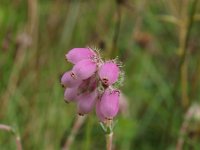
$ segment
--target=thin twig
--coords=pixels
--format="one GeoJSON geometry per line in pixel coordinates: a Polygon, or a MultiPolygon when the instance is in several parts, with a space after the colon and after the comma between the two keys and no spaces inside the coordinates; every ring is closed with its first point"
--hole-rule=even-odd
{"type": "Polygon", "coordinates": [[[16,144],[17,148],[15,149],[19,150],[22,150],[21,139],[19,136],[16,136],[16,144]]]}
{"type": "Polygon", "coordinates": [[[12,128],[10,126],[2,124],[0,124],[0,129],[5,131],[10,132],[12,131],[12,128]]]}
{"type": "Polygon", "coordinates": [[[196,8],[198,0],[194,0],[191,7],[191,11],[189,15],[188,19],[183,20],[183,23],[181,28],[180,29],[180,48],[179,48],[181,56],[179,66],[181,76],[182,94],[182,104],[184,108],[187,108],[189,104],[188,89],[188,71],[187,67],[188,63],[187,58],[188,51],[187,51],[189,39],[191,30],[193,23],[194,16],[196,11],[196,8]]]}
{"type": "Polygon", "coordinates": [[[16,147],[17,150],[22,150],[22,146],[20,137],[13,128],[7,125],[1,124],[0,125],[0,130],[3,130],[11,133],[14,134],[15,137],[16,147]]]}
{"type": "Polygon", "coordinates": [[[176,146],[176,150],[182,150],[184,145],[184,139],[188,130],[189,124],[192,118],[196,112],[200,109],[198,105],[194,105],[190,107],[185,116],[184,120],[180,129],[180,132],[178,140],[176,146]]]}
{"type": "Polygon", "coordinates": [[[70,134],[66,140],[62,148],[62,150],[69,150],[73,142],[75,137],[77,134],[80,128],[83,124],[85,122],[86,116],[82,116],[78,115],[75,121],[71,130],[70,134]]]}

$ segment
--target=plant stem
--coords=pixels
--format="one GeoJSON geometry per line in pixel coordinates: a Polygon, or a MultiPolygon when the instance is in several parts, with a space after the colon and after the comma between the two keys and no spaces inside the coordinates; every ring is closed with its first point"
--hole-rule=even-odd
{"type": "MultiPolygon", "coordinates": [[[[187,57],[188,51],[187,52],[189,38],[191,30],[196,9],[197,1],[199,0],[194,0],[192,4],[191,10],[189,16],[187,14],[183,14],[187,11],[184,11],[184,13],[182,13],[182,17],[187,17],[185,18],[178,18],[179,22],[179,26],[177,27],[180,27],[179,34],[179,50],[180,58],[178,63],[177,70],[178,72],[176,77],[175,78],[174,89],[173,87],[172,95],[175,99],[176,95],[176,94],[179,84],[179,77],[181,77],[181,104],[184,109],[188,108],[190,101],[189,102],[188,91],[188,61],[187,57]]],[[[166,133],[163,141],[165,141],[167,145],[168,144],[170,140],[169,137],[167,140],[167,134],[171,132],[174,120],[175,114],[176,114],[178,110],[176,109],[179,105],[177,101],[172,101],[169,111],[171,112],[169,116],[168,125],[167,123],[166,129],[166,133]]]]}
{"type": "Polygon", "coordinates": [[[22,150],[21,139],[19,136],[16,136],[16,140],[15,138],[16,142],[17,150],[22,150]]]}
{"type": "Polygon", "coordinates": [[[69,150],[70,148],[70,147],[74,141],[74,139],[78,132],[81,127],[85,121],[86,117],[87,116],[80,116],[78,115],[75,121],[71,130],[70,134],[66,140],[63,146],[62,145],[62,150],[69,150]]]}
{"type": "Polygon", "coordinates": [[[187,108],[189,105],[188,88],[188,63],[187,56],[188,52],[187,50],[189,38],[191,30],[193,23],[193,19],[195,14],[197,2],[199,0],[194,0],[192,4],[190,13],[188,17],[189,18],[183,18],[183,19],[180,25],[179,43],[180,61],[179,65],[181,78],[181,85],[182,89],[181,90],[182,104],[183,108],[187,108]]]}
{"type": "Polygon", "coordinates": [[[15,130],[11,127],[7,125],[1,124],[0,125],[0,130],[3,130],[14,134],[15,137],[16,147],[17,150],[22,150],[22,146],[20,136],[18,135],[17,134],[15,130]]]}
{"type": "Polygon", "coordinates": [[[179,39],[180,47],[179,46],[180,57],[184,57],[184,59],[180,67],[181,84],[181,93],[182,105],[185,109],[187,107],[189,103],[188,92],[188,74],[187,70],[188,66],[188,63],[186,55],[187,55],[186,50],[187,52],[186,47],[186,42],[188,41],[186,41],[188,34],[188,30],[189,30],[186,24],[186,23],[187,22],[183,23],[180,29],[179,39]]]}
{"type": "Polygon", "coordinates": [[[106,150],[112,150],[112,146],[113,136],[113,132],[112,128],[113,120],[106,120],[107,133],[106,134],[106,150]]]}
{"type": "Polygon", "coordinates": [[[184,120],[181,126],[178,140],[176,146],[176,150],[182,150],[184,145],[186,135],[188,131],[189,124],[193,116],[197,111],[198,113],[198,111],[200,107],[196,104],[195,104],[191,106],[188,110],[185,115],[184,120]]]}
{"type": "Polygon", "coordinates": [[[113,136],[113,132],[112,132],[108,134],[106,134],[106,150],[112,150],[112,142],[113,136]]]}

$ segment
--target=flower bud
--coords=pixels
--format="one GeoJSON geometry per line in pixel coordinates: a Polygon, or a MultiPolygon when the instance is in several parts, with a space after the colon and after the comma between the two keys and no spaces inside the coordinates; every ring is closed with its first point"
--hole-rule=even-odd
{"type": "Polygon", "coordinates": [[[117,90],[112,90],[108,88],[107,88],[103,94],[101,99],[100,106],[100,111],[106,119],[113,119],[113,116],[114,118],[117,114],[119,109],[119,100],[120,92],[117,90]]]}
{"type": "Polygon", "coordinates": [[[85,60],[80,61],[73,67],[72,71],[77,77],[78,78],[83,80],[87,79],[93,75],[96,71],[97,67],[96,63],[89,59],[85,59],[85,60]]]}
{"type": "Polygon", "coordinates": [[[117,65],[118,64],[116,64],[113,62],[109,61],[109,62],[104,63],[100,68],[98,73],[100,78],[103,83],[103,84],[107,85],[107,86],[112,84],[116,82],[118,78],[119,74],[119,69],[117,65]]]}
{"type": "Polygon", "coordinates": [[[73,72],[69,71],[67,72],[65,72],[61,78],[61,84],[65,87],[69,87],[69,88],[77,86],[81,83],[81,80],[77,78],[73,72]]]}
{"type": "Polygon", "coordinates": [[[94,51],[89,48],[73,48],[73,49],[69,51],[66,55],[66,59],[70,62],[74,64],[75,64],[82,60],[87,59],[93,58],[96,54],[94,51]]]}
{"type": "Polygon", "coordinates": [[[105,118],[100,110],[100,99],[98,99],[96,103],[96,114],[99,120],[99,121],[104,122],[105,120],[105,118]]]}
{"type": "Polygon", "coordinates": [[[88,114],[93,108],[94,107],[97,95],[97,91],[95,89],[93,92],[89,93],[84,93],[77,97],[78,104],[77,102],[78,113],[81,115],[88,114]]]}
{"type": "Polygon", "coordinates": [[[76,87],[74,88],[69,88],[65,89],[64,96],[65,103],[66,101],[67,103],[72,101],[76,101],[78,94],[78,88],[76,87]]]}

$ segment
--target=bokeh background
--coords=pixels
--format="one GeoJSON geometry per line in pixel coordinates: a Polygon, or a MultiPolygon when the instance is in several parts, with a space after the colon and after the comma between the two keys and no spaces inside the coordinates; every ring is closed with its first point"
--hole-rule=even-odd
{"type": "MultiPolygon", "coordinates": [[[[64,90],[60,84],[60,75],[72,67],[65,59],[65,54],[74,47],[97,47],[105,58],[112,59],[116,57],[123,62],[123,69],[125,73],[125,79],[121,90],[126,98],[122,110],[115,119],[117,123],[114,130],[113,150],[200,150],[200,109],[199,105],[200,93],[200,4],[199,0],[0,0],[0,124],[11,125],[21,137],[22,145],[25,150],[54,150],[61,149],[65,140],[70,133],[72,126],[77,117],[75,104],[66,104],[63,99],[64,90]]],[[[104,132],[99,124],[94,112],[88,115],[71,145],[71,150],[100,150],[105,149],[105,143],[104,132]]],[[[16,148],[14,137],[11,133],[0,130],[0,150],[12,150],[16,148]]]]}

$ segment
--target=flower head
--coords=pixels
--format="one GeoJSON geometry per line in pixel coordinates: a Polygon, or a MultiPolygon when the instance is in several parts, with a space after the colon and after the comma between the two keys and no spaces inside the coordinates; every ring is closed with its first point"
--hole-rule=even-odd
{"type": "Polygon", "coordinates": [[[72,70],[64,73],[61,79],[61,83],[65,88],[64,98],[66,102],[74,101],[77,105],[77,110],[80,115],[89,114],[95,106],[96,108],[96,114],[100,121],[103,122],[107,119],[113,119],[117,115],[119,108],[119,98],[120,94],[119,90],[115,89],[113,86],[114,83],[118,82],[120,74],[120,69],[117,63],[113,60],[107,61],[102,60],[97,52],[89,48],[75,48],[71,50],[66,54],[66,59],[74,65],[72,70]]]}

